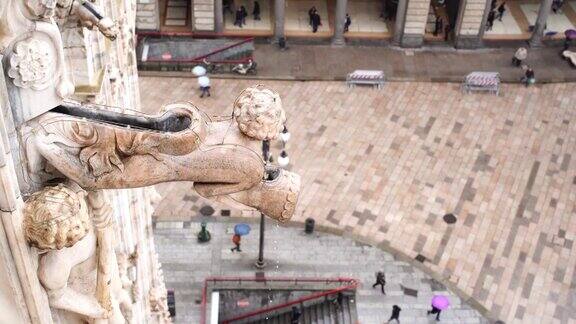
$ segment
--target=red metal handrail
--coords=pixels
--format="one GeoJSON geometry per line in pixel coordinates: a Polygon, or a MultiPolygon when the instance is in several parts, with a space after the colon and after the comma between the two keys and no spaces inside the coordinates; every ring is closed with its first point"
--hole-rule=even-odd
{"type": "MultiPolygon", "coordinates": [[[[155,57],[151,58],[149,58],[143,63],[153,63],[166,62],[171,63],[169,62],[176,63],[196,63],[200,64],[203,63],[203,60],[193,59],[172,59],[168,60],[155,57]]],[[[209,61],[209,63],[216,64],[233,64],[246,63],[250,61],[250,60],[254,61],[253,56],[247,56],[246,58],[237,60],[215,61],[209,61]]]]}
{"type": "MultiPolygon", "coordinates": [[[[189,59],[174,59],[166,60],[159,57],[151,57],[146,59],[146,62],[156,63],[159,62],[163,62],[188,63],[202,63],[202,60],[207,58],[213,55],[224,51],[237,46],[253,41],[256,38],[252,37],[248,37],[238,42],[217,49],[213,51],[203,55],[189,59]]],[[[155,35],[162,36],[190,36],[189,33],[179,32],[170,33],[154,32],[146,32],[144,33],[139,33],[138,38],[141,36],[155,35]]],[[[232,64],[245,63],[253,59],[252,54],[250,56],[244,59],[237,60],[217,61],[210,61],[210,63],[214,63],[218,64],[223,63],[228,63],[232,64]]]]}
{"type": "Polygon", "coordinates": [[[303,297],[281,304],[264,308],[234,317],[234,318],[222,321],[225,323],[229,323],[264,313],[298,304],[310,300],[319,298],[346,290],[355,289],[358,287],[358,282],[356,279],[343,277],[335,278],[293,278],[287,277],[267,278],[245,277],[209,277],[205,279],[202,295],[201,314],[201,324],[206,324],[207,285],[210,280],[214,282],[219,281],[252,281],[263,282],[272,281],[276,282],[283,281],[292,281],[296,283],[301,282],[322,282],[331,283],[335,282],[346,283],[350,283],[349,285],[340,287],[303,297]]]}

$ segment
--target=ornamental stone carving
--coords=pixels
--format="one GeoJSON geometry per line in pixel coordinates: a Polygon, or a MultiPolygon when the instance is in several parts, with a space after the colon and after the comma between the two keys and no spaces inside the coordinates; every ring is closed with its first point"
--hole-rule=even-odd
{"type": "Polygon", "coordinates": [[[24,210],[24,231],[29,244],[38,248],[41,252],[38,269],[38,277],[47,293],[50,306],[62,312],[69,313],[66,318],[75,318],[77,323],[99,319],[98,323],[125,324],[125,316],[131,316],[132,300],[130,296],[130,287],[123,282],[114,251],[114,223],[111,217],[111,209],[105,200],[102,192],[86,192],[74,183],[69,183],[45,188],[31,196],[27,201],[24,210]],[[90,275],[96,272],[96,276],[90,275]]]}
{"type": "Polygon", "coordinates": [[[58,250],[72,246],[85,237],[91,227],[86,204],[83,194],[79,194],[61,184],[54,187],[48,187],[41,191],[29,197],[25,205],[23,226],[26,238],[30,245],[38,248],[42,250],[58,250]]]}
{"type": "Polygon", "coordinates": [[[70,105],[61,106],[51,112],[38,117],[29,124],[31,128],[24,131],[23,137],[27,144],[29,174],[39,183],[64,177],[72,180],[87,190],[142,187],[170,181],[194,181],[194,189],[202,196],[244,208],[254,208],[275,219],[286,221],[294,214],[300,187],[299,175],[286,171],[266,170],[261,154],[261,140],[275,138],[281,130],[285,117],[278,95],[267,89],[256,87],[243,91],[235,102],[236,118],[209,118],[190,103],[178,103],[167,105],[162,115],[152,116],[142,114],[126,115],[96,108],[70,105]],[[276,174],[276,178],[270,179],[268,174],[276,174]]]}
{"type": "Polygon", "coordinates": [[[238,127],[246,136],[260,140],[266,140],[275,139],[281,131],[286,120],[285,115],[279,95],[269,89],[265,88],[261,85],[245,89],[238,97],[234,103],[234,108],[233,113],[238,123],[238,127]]]}
{"type": "Polygon", "coordinates": [[[14,84],[22,88],[30,88],[36,90],[42,90],[46,88],[50,85],[50,81],[54,71],[53,67],[54,61],[53,57],[51,56],[50,45],[44,41],[37,39],[30,39],[18,42],[14,47],[13,53],[10,57],[10,66],[8,74],[13,80],[14,84]]]}

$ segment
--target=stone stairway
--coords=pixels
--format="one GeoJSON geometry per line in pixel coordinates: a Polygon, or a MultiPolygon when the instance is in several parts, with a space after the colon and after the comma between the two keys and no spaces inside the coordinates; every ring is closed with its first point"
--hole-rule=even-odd
{"type": "MultiPolygon", "coordinates": [[[[354,295],[344,293],[341,308],[336,301],[336,295],[331,295],[321,299],[304,303],[300,309],[302,313],[299,323],[302,324],[349,324],[356,323],[357,317],[354,295]]],[[[287,308],[289,309],[278,312],[274,315],[263,315],[263,318],[247,321],[242,323],[267,324],[291,324],[291,307],[287,308]]]]}

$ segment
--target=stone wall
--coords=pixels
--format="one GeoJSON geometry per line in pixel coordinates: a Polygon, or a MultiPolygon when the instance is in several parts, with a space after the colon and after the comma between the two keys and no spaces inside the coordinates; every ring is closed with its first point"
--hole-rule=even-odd
{"type": "Polygon", "coordinates": [[[136,23],[136,28],[139,30],[159,30],[159,13],[158,0],[137,0],[136,23]]]}
{"type": "Polygon", "coordinates": [[[193,3],[192,9],[193,29],[199,31],[213,31],[215,27],[214,22],[215,18],[214,11],[214,0],[194,0],[193,3]]]}
{"type": "Polygon", "coordinates": [[[409,0],[407,7],[402,44],[408,47],[421,45],[429,11],[430,4],[430,0],[409,0]]]}
{"type": "MultiPolygon", "coordinates": [[[[72,93],[61,97],[78,102],[98,104],[102,107],[119,107],[122,111],[140,109],[137,67],[135,58],[136,0],[100,0],[95,2],[101,15],[115,23],[114,37],[104,38],[105,31],[80,26],[79,21],[86,25],[85,12],[68,10],[56,20],[57,24],[40,18],[27,18],[19,12],[12,12],[26,7],[17,3],[25,0],[1,0],[0,5],[0,45],[0,60],[14,69],[10,59],[15,57],[17,45],[31,39],[39,41],[49,51],[47,55],[51,61],[46,69],[37,71],[38,75],[47,74],[47,81],[36,88],[17,82],[14,71],[7,75],[9,69],[0,68],[4,72],[0,76],[0,176],[0,309],[8,308],[13,311],[11,323],[74,324],[76,313],[49,305],[49,298],[38,274],[41,255],[37,248],[30,248],[23,231],[24,208],[30,195],[42,189],[46,184],[28,175],[30,164],[29,147],[23,137],[27,128],[34,124],[32,118],[56,106],[43,97],[45,93],[55,97],[57,81],[65,76],[73,82],[72,93]],[[37,23],[39,31],[34,34],[18,27],[28,22],[37,23]],[[24,21],[5,20],[4,14],[24,21]],[[35,103],[43,108],[35,110],[35,103]],[[32,104],[23,105],[23,99],[32,104]],[[39,24],[32,19],[43,20],[39,24]],[[24,33],[19,39],[17,32],[24,33]],[[61,53],[62,60],[56,58],[61,53]]],[[[130,297],[131,308],[125,317],[128,323],[167,323],[164,283],[154,246],[151,228],[152,202],[156,194],[153,188],[103,190],[104,201],[111,206],[114,234],[113,253],[117,262],[108,263],[121,272],[122,288],[130,297]]],[[[138,9],[156,7],[156,1],[138,0],[138,9]]],[[[43,1],[37,9],[42,15],[50,15],[50,10],[43,1]]],[[[92,276],[81,283],[89,287],[92,283],[92,276]]],[[[73,279],[68,284],[74,289],[73,279]]]]}
{"type": "Polygon", "coordinates": [[[464,12],[462,19],[461,26],[459,31],[459,35],[468,36],[474,36],[479,34],[486,6],[486,2],[491,0],[466,0],[464,12]]]}

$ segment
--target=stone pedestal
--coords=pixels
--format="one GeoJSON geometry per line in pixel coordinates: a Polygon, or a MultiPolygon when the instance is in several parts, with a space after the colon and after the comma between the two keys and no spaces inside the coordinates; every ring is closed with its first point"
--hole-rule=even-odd
{"type": "Polygon", "coordinates": [[[417,48],[422,46],[423,42],[424,39],[423,34],[404,34],[402,37],[400,45],[403,47],[408,48],[417,48]]]}

